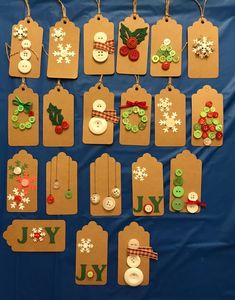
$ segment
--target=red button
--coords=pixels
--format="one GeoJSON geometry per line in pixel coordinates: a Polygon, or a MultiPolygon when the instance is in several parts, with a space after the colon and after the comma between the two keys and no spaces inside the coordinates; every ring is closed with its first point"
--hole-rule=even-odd
{"type": "Polygon", "coordinates": [[[213,112],[213,118],[218,118],[219,115],[218,112],[213,112]]]}
{"type": "Polygon", "coordinates": [[[123,45],[119,50],[120,55],[125,56],[127,56],[129,52],[129,48],[125,45],[123,45]]]}
{"type": "Polygon", "coordinates": [[[51,193],[47,198],[47,203],[49,204],[53,204],[55,200],[55,199],[51,193]]]}
{"type": "Polygon", "coordinates": [[[208,118],[212,118],[213,116],[213,112],[208,112],[207,115],[208,118]]]}
{"type": "Polygon", "coordinates": [[[132,61],[137,61],[139,59],[139,55],[140,55],[138,50],[134,49],[133,49],[129,51],[129,59],[132,61]]]}
{"type": "Polygon", "coordinates": [[[20,203],[22,199],[21,196],[17,195],[14,197],[15,202],[19,204],[20,203]]]}
{"type": "Polygon", "coordinates": [[[221,138],[222,140],[223,134],[222,132],[221,132],[217,132],[216,135],[216,139],[220,140],[221,138]]]}
{"type": "Polygon", "coordinates": [[[164,70],[168,70],[170,67],[170,62],[165,62],[163,63],[162,64],[162,69],[164,70]]]}
{"type": "Polygon", "coordinates": [[[215,130],[215,126],[214,125],[210,125],[209,127],[210,131],[214,132],[215,130]]]}
{"type": "Polygon", "coordinates": [[[209,126],[207,125],[203,125],[202,127],[202,131],[207,132],[209,130],[209,126]]]}
{"type": "Polygon", "coordinates": [[[69,128],[69,123],[67,121],[63,121],[62,124],[62,128],[65,130],[69,128]]]}
{"type": "Polygon", "coordinates": [[[33,111],[29,111],[29,115],[28,113],[29,117],[31,116],[34,116],[34,112],[33,111]]]}
{"type": "Polygon", "coordinates": [[[212,108],[213,102],[211,101],[207,101],[206,104],[206,106],[210,108],[211,106],[212,108]]]}
{"type": "Polygon", "coordinates": [[[61,125],[57,125],[55,128],[56,135],[57,134],[61,134],[63,131],[63,127],[61,125]]]}
{"type": "Polygon", "coordinates": [[[204,118],[200,118],[198,121],[199,124],[201,125],[205,125],[206,123],[206,119],[204,118]]]}
{"type": "Polygon", "coordinates": [[[137,46],[138,42],[136,38],[134,37],[130,37],[129,39],[128,37],[127,43],[127,47],[130,49],[135,49],[137,46]]]}
{"type": "Polygon", "coordinates": [[[208,133],[207,132],[203,132],[202,135],[203,140],[204,139],[208,137],[208,133]]]}

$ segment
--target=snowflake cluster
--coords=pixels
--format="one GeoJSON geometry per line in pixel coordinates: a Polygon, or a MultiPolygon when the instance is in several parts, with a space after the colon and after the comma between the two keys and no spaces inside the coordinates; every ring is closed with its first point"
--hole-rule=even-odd
{"type": "Polygon", "coordinates": [[[144,181],[145,179],[148,175],[146,171],[147,171],[145,167],[136,166],[138,167],[134,170],[133,171],[134,178],[135,180],[144,181]]]}
{"type": "Polygon", "coordinates": [[[54,28],[52,33],[51,35],[54,39],[55,42],[59,41],[63,41],[64,37],[66,34],[63,30],[63,28],[59,27],[61,28],[54,28]]]}
{"type": "Polygon", "coordinates": [[[57,56],[57,63],[62,63],[63,61],[68,64],[72,61],[71,60],[70,58],[75,56],[75,52],[69,50],[73,47],[69,44],[68,44],[65,46],[64,46],[61,44],[60,43],[57,47],[59,51],[54,51],[53,54],[56,58],[57,56]]]}
{"type": "Polygon", "coordinates": [[[203,37],[195,39],[193,42],[193,50],[192,50],[195,55],[199,56],[201,59],[208,58],[210,55],[214,50],[214,42],[209,40],[208,39],[207,37],[203,36],[203,37]]]}
{"type": "Polygon", "coordinates": [[[91,249],[95,246],[91,243],[91,239],[87,238],[89,239],[86,239],[82,238],[80,242],[79,244],[78,242],[78,248],[79,248],[81,253],[90,253],[91,249]]]}
{"type": "Polygon", "coordinates": [[[27,35],[28,29],[21,24],[19,26],[15,26],[14,29],[13,36],[18,38],[19,40],[23,40],[22,39],[27,37],[27,35]]]}
{"type": "Polygon", "coordinates": [[[7,199],[11,202],[10,205],[11,208],[19,208],[19,210],[24,210],[25,206],[26,203],[27,205],[30,201],[29,197],[26,197],[25,194],[24,190],[19,191],[18,187],[13,189],[13,194],[8,194],[7,199]]]}
{"type": "Polygon", "coordinates": [[[40,228],[33,228],[31,233],[30,236],[33,240],[35,242],[41,242],[45,239],[44,238],[46,235],[45,230],[44,232],[43,228],[39,227],[40,228]]]}

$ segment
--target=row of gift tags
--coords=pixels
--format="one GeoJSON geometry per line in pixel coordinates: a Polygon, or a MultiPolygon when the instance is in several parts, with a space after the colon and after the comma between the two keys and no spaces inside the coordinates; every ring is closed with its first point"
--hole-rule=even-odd
{"type": "MultiPolygon", "coordinates": [[[[77,191],[78,189],[77,162],[72,160],[73,159],[62,152],[47,162],[46,169],[46,211],[48,215],[70,215],[78,213],[78,198],[77,191]]],[[[132,164],[132,211],[135,216],[160,216],[164,214],[164,189],[163,168],[162,163],[147,153],[132,164]]],[[[186,150],[171,160],[170,189],[169,209],[173,212],[178,212],[199,213],[201,209],[207,206],[201,200],[202,162],[194,155],[186,150]]],[[[106,153],[90,164],[90,214],[94,216],[116,216],[122,214],[121,171],[121,164],[111,157],[106,153]]],[[[37,212],[37,198],[38,192],[37,183],[38,179],[37,174],[37,160],[30,155],[25,150],[21,150],[18,154],[14,155],[13,158],[8,160],[7,181],[7,195],[6,200],[8,212],[37,212]]]]}
{"type": "MultiPolygon", "coordinates": [[[[151,49],[150,70],[151,76],[169,77],[180,76],[182,71],[182,26],[170,17],[164,17],[151,27],[151,49]]],[[[40,74],[43,34],[43,30],[30,16],[16,23],[12,28],[9,74],[15,77],[39,78],[40,74]]],[[[219,47],[218,28],[204,18],[201,18],[188,28],[188,75],[192,78],[215,78],[219,76],[219,47]]],[[[67,78],[74,79],[78,77],[80,29],[66,17],[62,19],[50,28],[47,76],[51,78],[67,78]]],[[[137,15],[131,15],[119,24],[117,55],[117,73],[124,74],[135,74],[144,75],[147,71],[149,36],[150,32],[149,25],[137,15]]],[[[89,75],[102,74],[113,74],[115,69],[114,56],[115,52],[114,31],[114,24],[99,14],[84,25],[84,72],[89,75]]]]}
{"type": "MultiPolygon", "coordinates": [[[[120,144],[127,145],[149,145],[150,141],[152,101],[152,96],[137,83],[121,95],[120,119],[114,107],[114,95],[102,83],[98,83],[84,94],[83,111],[83,144],[113,144],[114,125],[120,122],[120,144]]],[[[207,85],[192,95],[192,146],[221,146],[223,142],[223,95],[207,85]]],[[[186,96],[176,89],[171,84],[155,96],[154,106],[155,114],[155,145],[160,146],[184,146],[186,142],[186,96]]],[[[48,147],[69,146],[74,146],[74,96],[60,85],[58,85],[43,98],[43,144],[48,147]]],[[[39,112],[38,95],[24,84],[8,96],[8,142],[10,146],[34,146],[39,144],[39,112]]]]}
{"type": "MultiPolygon", "coordinates": [[[[139,226],[136,222],[132,222],[121,231],[118,233],[118,283],[121,285],[128,285],[133,287],[149,284],[150,263],[150,259],[154,260],[158,260],[158,253],[154,251],[150,245],[150,234],[143,227],[139,226]]],[[[107,283],[108,261],[108,232],[95,222],[91,221],[76,233],[76,261],[75,282],[79,285],[104,285],[107,283]]],[[[14,220],[3,234],[4,239],[14,252],[61,252],[65,251],[66,245],[66,225],[64,220],[14,220]]]]}

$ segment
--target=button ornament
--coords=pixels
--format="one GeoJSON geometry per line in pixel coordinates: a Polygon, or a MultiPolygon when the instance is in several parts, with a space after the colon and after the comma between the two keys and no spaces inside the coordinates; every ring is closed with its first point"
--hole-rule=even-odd
{"type": "Polygon", "coordinates": [[[64,130],[70,129],[69,128],[69,124],[65,119],[64,121],[64,117],[62,114],[62,109],[57,108],[57,106],[56,106],[51,103],[50,103],[47,109],[48,115],[49,113],[49,118],[53,126],[55,126],[55,133],[58,134],[62,134],[64,130]]]}
{"type": "Polygon", "coordinates": [[[106,33],[102,32],[97,32],[94,36],[94,49],[92,54],[93,58],[96,62],[101,63],[105,62],[108,58],[109,54],[113,54],[115,49],[114,46],[114,40],[107,40],[107,36],[106,33]]]}
{"type": "Polygon", "coordinates": [[[185,204],[183,200],[180,198],[182,198],[184,194],[183,183],[183,170],[179,168],[178,167],[175,171],[175,178],[173,182],[174,186],[173,190],[172,191],[173,196],[175,197],[171,205],[173,210],[177,212],[179,212],[183,210],[185,206],[185,204]]]}

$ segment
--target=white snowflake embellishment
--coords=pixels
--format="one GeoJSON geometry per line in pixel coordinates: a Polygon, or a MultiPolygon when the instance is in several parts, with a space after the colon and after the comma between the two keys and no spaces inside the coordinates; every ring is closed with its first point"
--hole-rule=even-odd
{"type": "Polygon", "coordinates": [[[71,61],[71,59],[70,58],[75,56],[75,52],[69,50],[73,47],[69,44],[68,44],[65,46],[64,46],[61,44],[60,43],[57,47],[59,51],[54,51],[53,54],[55,57],[59,57],[57,59],[57,63],[62,63],[64,60],[64,62],[69,64],[71,61]]]}
{"type": "Polygon", "coordinates": [[[19,191],[18,187],[13,189],[13,194],[8,194],[7,199],[7,200],[11,202],[10,205],[11,208],[13,209],[18,208],[20,210],[24,210],[26,203],[27,205],[30,201],[29,197],[26,197],[24,191],[24,190],[19,191]]]}
{"type": "Polygon", "coordinates": [[[170,101],[168,97],[164,97],[166,98],[160,98],[160,103],[157,104],[158,107],[160,107],[160,111],[162,112],[167,111],[169,111],[171,106],[172,106],[172,102],[170,101]]]}
{"type": "Polygon", "coordinates": [[[45,236],[46,236],[46,234],[42,227],[37,227],[39,228],[33,228],[31,233],[30,236],[33,240],[33,242],[41,242],[43,241],[45,236]]]}
{"type": "Polygon", "coordinates": [[[174,111],[170,116],[168,112],[164,112],[163,115],[164,119],[159,121],[159,124],[164,127],[163,128],[164,133],[168,133],[170,129],[171,130],[175,133],[178,131],[177,125],[181,125],[181,121],[180,119],[176,119],[177,115],[176,111],[175,113],[174,111]]]}
{"type": "Polygon", "coordinates": [[[80,242],[79,244],[78,242],[78,248],[80,248],[80,252],[83,253],[90,253],[91,249],[95,246],[91,243],[91,239],[87,238],[89,239],[86,239],[82,238],[80,242]]]}
{"type": "Polygon", "coordinates": [[[214,53],[214,42],[209,40],[208,39],[208,38],[204,36],[193,40],[193,50],[192,50],[195,55],[199,56],[201,59],[208,58],[213,51],[214,53]]]}
{"type": "Polygon", "coordinates": [[[61,28],[54,28],[52,33],[51,36],[52,37],[53,37],[55,42],[59,41],[63,41],[64,37],[66,34],[63,30],[63,28],[59,27],[61,28]]]}
{"type": "Polygon", "coordinates": [[[23,40],[22,39],[27,37],[27,35],[28,29],[21,24],[19,26],[15,26],[14,29],[13,36],[18,38],[19,40],[23,40]]]}
{"type": "Polygon", "coordinates": [[[146,171],[147,171],[145,167],[136,166],[138,167],[134,170],[133,171],[134,178],[135,180],[144,181],[145,179],[148,175],[146,171]]]}

